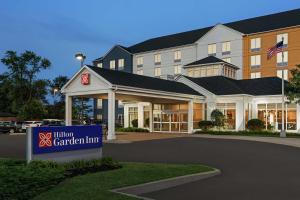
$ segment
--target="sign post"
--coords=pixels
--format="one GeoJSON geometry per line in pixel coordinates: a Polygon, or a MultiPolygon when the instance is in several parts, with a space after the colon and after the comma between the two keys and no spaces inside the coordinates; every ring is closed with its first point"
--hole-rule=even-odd
{"type": "Polygon", "coordinates": [[[75,160],[97,159],[102,157],[102,127],[97,125],[93,126],[75,126],[53,127],[32,127],[27,130],[27,154],[26,152],[27,162],[29,162],[32,160],[48,160],[60,162],[66,162],[75,160]]]}

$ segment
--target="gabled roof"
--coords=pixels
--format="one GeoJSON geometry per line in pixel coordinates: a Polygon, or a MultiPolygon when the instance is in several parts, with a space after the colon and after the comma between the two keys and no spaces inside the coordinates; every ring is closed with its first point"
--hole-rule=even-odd
{"type": "Polygon", "coordinates": [[[184,66],[187,66],[185,67],[194,66],[206,65],[213,64],[226,64],[236,69],[238,69],[240,68],[230,63],[226,62],[225,61],[214,56],[208,56],[208,57],[195,61],[184,66]]]}
{"type": "Polygon", "coordinates": [[[199,78],[184,77],[188,79],[200,86],[213,93],[217,95],[224,95],[245,94],[257,96],[262,95],[281,95],[281,79],[277,77],[270,77],[254,79],[250,79],[238,80],[232,79],[222,76],[205,77],[199,78]]]}
{"type": "Polygon", "coordinates": [[[192,44],[195,42],[209,31],[209,30],[214,27],[205,27],[207,28],[203,28],[195,30],[179,33],[160,37],[149,39],[142,42],[129,47],[128,48],[132,53],[136,53],[150,51],[160,49],[171,48],[171,47],[187,45],[192,44]]]}
{"type": "Polygon", "coordinates": [[[113,85],[126,86],[130,87],[146,89],[160,91],[185,94],[193,95],[202,96],[202,95],[191,88],[184,84],[179,82],[166,80],[158,78],[151,77],[134,74],[121,71],[107,69],[91,66],[86,66],[98,74],[113,85]]]}
{"type": "Polygon", "coordinates": [[[104,57],[108,54],[109,54],[109,52],[113,50],[115,48],[119,48],[123,49],[129,53],[131,54],[130,50],[128,48],[121,45],[117,45],[119,44],[115,45],[110,49],[110,50],[105,53],[106,54],[102,56],[98,58],[97,58],[91,62],[97,62],[102,61],[104,57]]]}
{"type": "MultiPolygon", "coordinates": [[[[249,34],[267,31],[300,25],[300,9],[293,10],[272,14],[233,22],[222,24],[241,33],[245,34],[249,34]]],[[[128,47],[128,50],[132,53],[138,53],[167,48],[192,44],[198,40],[214,27],[214,26],[209,27],[178,33],[150,39],[144,41],[128,47]]]]}
{"type": "Polygon", "coordinates": [[[296,10],[292,10],[273,14],[257,17],[238,21],[224,24],[224,25],[229,27],[240,32],[247,34],[262,32],[279,29],[289,27],[300,25],[300,9],[294,9],[296,10]]]}

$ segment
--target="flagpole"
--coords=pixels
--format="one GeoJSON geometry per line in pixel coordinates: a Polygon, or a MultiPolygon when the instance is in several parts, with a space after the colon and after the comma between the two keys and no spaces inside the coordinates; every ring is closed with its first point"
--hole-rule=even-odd
{"type": "MultiPolygon", "coordinates": [[[[282,68],[282,78],[281,76],[282,80],[282,125],[280,135],[280,137],[284,138],[286,137],[285,126],[284,122],[285,122],[284,118],[285,114],[284,115],[285,107],[285,102],[284,98],[285,100],[284,85],[284,71],[282,68]]],[[[281,51],[282,55],[282,66],[284,63],[284,52],[283,50],[281,51]]],[[[282,43],[284,42],[284,38],[282,36],[282,43]]]]}

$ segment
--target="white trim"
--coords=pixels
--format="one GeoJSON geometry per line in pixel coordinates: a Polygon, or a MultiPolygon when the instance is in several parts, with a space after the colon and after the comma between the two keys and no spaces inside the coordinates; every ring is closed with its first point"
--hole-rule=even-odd
{"type": "Polygon", "coordinates": [[[70,80],[62,87],[61,91],[62,93],[66,93],[65,88],[66,90],[66,86],[67,88],[73,80],[85,69],[87,70],[98,78],[102,81],[104,81],[109,87],[110,89],[112,86],[112,84],[97,73],[93,70],[91,69],[86,65],[84,65],[76,74],[72,76],[70,80]]]}
{"type": "Polygon", "coordinates": [[[210,34],[210,32],[214,31],[218,26],[219,28],[219,26],[228,30],[234,33],[238,34],[242,36],[246,35],[245,34],[240,32],[225,25],[220,23],[217,24],[211,28],[208,32],[198,39],[195,43],[197,43],[205,39],[206,36],[210,34]]]}

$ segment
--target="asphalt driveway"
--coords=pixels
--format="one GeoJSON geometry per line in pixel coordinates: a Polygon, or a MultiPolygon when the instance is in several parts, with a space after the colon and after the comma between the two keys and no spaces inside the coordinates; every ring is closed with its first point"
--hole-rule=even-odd
{"type": "Polygon", "coordinates": [[[195,182],[172,188],[143,195],[143,196],[156,199],[173,200],[196,200],[203,199],[208,200],[217,199],[240,200],[249,199],[253,200],[264,199],[281,200],[300,199],[300,148],[296,148],[287,146],[258,142],[233,140],[198,138],[176,138],[169,139],[146,141],[127,144],[105,144],[104,151],[105,156],[111,156],[116,159],[124,161],[152,162],[167,163],[200,163],[215,167],[222,171],[222,175],[205,180],[195,182]]]}
{"type": "MultiPolygon", "coordinates": [[[[145,141],[123,144],[105,144],[103,152],[105,156],[111,156],[116,159],[122,161],[152,162],[165,163],[199,163],[218,168],[222,171],[222,175],[208,179],[187,184],[180,186],[143,195],[143,196],[161,200],[183,200],[197,200],[201,199],[210,200],[214,199],[237,200],[254,200],[264,199],[281,200],[300,199],[300,148],[260,142],[224,139],[187,137],[145,141]]],[[[0,135],[0,157],[18,158],[25,159],[25,136],[16,136],[0,135]]]]}

